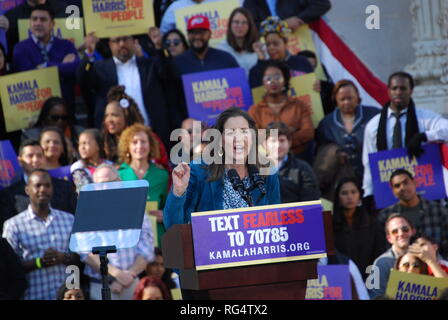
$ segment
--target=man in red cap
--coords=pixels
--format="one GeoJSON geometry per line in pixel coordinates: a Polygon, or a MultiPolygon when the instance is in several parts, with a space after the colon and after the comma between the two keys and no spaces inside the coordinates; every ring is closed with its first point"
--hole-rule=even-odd
{"type": "Polygon", "coordinates": [[[209,41],[211,37],[210,22],[206,16],[202,15],[195,15],[188,20],[187,27],[187,33],[190,44],[190,49],[183,54],[175,58],[175,62],[179,75],[227,68],[238,68],[239,66],[236,60],[227,52],[209,47],[209,41]]]}

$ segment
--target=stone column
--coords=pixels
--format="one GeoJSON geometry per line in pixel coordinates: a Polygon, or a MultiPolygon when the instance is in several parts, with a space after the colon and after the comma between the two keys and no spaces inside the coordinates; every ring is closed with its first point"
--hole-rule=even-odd
{"type": "Polygon", "coordinates": [[[410,8],[413,21],[413,35],[415,41],[413,45],[415,51],[416,59],[413,64],[406,66],[405,70],[413,75],[416,81],[416,85],[413,96],[417,106],[429,109],[448,117],[448,0],[411,0],[411,4],[410,8]]]}

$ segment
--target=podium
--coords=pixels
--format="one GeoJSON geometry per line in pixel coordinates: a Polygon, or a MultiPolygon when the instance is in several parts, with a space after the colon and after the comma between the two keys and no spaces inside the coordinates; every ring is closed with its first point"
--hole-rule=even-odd
{"type": "MultiPolygon", "coordinates": [[[[274,263],[196,271],[195,265],[193,241],[191,224],[178,224],[171,227],[165,234],[162,240],[162,246],[165,266],[169,268],[178,269],[179,273],[182,292],[185,300],[304,300],[307,286],[307,279],[317,279],[317,259],[274,263]]],[[[332,230],[332,219],[330,210],[323,213],[327,254],[334,254],[332,230]]]]}

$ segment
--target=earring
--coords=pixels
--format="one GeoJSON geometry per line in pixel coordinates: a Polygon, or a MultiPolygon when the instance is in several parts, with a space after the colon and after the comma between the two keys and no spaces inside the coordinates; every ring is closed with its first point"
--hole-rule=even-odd
{"type": "Polygon", "coordinates": [[[131,156],[129,152],[126,154],[127,159],[128,158],[132,157],[131,156]]]}

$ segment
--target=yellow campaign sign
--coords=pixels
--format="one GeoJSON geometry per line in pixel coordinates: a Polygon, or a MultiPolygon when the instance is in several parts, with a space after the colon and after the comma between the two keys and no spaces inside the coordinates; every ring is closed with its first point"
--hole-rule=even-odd
{"type": "Polygon", "coordinates": [[[386,295],[390,298],[396,300],[433,300],[438,299],[445,290],[448,289],[448,278],[436,278],[432,276],[401,272],[397,270],[391,270],[386,292],[386,295]]]}
{"type": "Polygon", "coordinates": [[[154,246],[158,248],[159,244],[158,238],[157,236],[158,232],[157,223],[157,218],[153,215],[150,214],[150,211],[153,211],[158,210],[158,202],[156,201],[147,201],[145,211],[149,220],[150,221],[153,232],[154,238],[153,236],[154,246]]]}
{"type": "Polygon", "coordinates": [[[210,21],[212,35],[209,44],[213,47],[226,38],[228,19],[232,11],[236,8],[240,6],[239,0],[225,0],[209,3],[203,3],[182,8],[180,8],[175,11],[176,23],[176,27],[185,34],[187,34],[187,23],[189,18],[199,14],[207,16],[210,21]]]}
{"type": "MultiPolygon", "coordinates": [[[[55,18],[55,25],[53,31],[53,36],[58,38],[70,40],[74,44],[76,48],[80,47],[84,41],[84,26],[82,18],[72,18],[68,19],[64,18],[55,18]],[[66,21],[69,20],[70,24],[68,27],[66,21]]],[[[18,19],[19,40],[21,41],[26,40],[31,34],[29,19],[18,19]]]]}
{"type": "Polygon", "coordinates": [[[147,33],[149,27],[155,26],[153,5],[153,1],[141,0],[83,0],[83,7],[86,33],[95,32],[97,37],[102,38],[106,38],[114,36],[126,36],[130,35],[143,34],[147,33]]]}
{"type": "MultiPolygon", "coordinates": [[[[288,43],[287,47],[289,52],[294,55],[301,51],[305,50],[309,50],[317,54],[317,53],[309,26],[306,24],[298,28],[293,33],[289,34],[288,39],[288,43]]],[[[326,80],[326,77],[319,59],[317,59],[317,66],[315,70],[318,79],[322,80],[326,80]]]]}
{"type": "Polygon", "coordinates": [[[0,77],[0,93],[5,121],[6,131],[9,132],[30,127],[34,124],[37,119],[43,104],[45,100],[52,96],[61,96],[59,76],[57,67],[50,67],[41,69],[17,73],[0,77]]]}
{"type": "MultiPolygon", "coordinates": [[[[319,93],[313,90],[313,85],[317,78],[315,73],[309,73],[307,74],[291,78],[290,83],[290,88],[289,95],[298,97],[307,103],[311,104],[312,112],[312,118],[313,126],[316,128],[321,120],[323,119],[324,113],[321,99],[319,93]]],[[[256,88],[252,89],[253,102],[256,104],[262,101],[265,91],[264,87],[261,86],[256,88]]]]}
{"type": "MultiPolygon", "coordinates": [[[[295,55],[301,51],[308,50],[314,52],[318,56],[309,26],[305,24],[300,27],[296,29],[293,33],[288,34],[288,38],[287,49],[290,54],[295,55]]],[[[318,58],[317,60],[317,65],[315,71],[317,78],[321,80],[327,80],[321,64],[318,58]]],[[[264,44],[264,38],[261,38],[261,40],[264,44]]]]}

